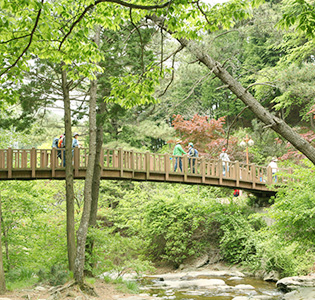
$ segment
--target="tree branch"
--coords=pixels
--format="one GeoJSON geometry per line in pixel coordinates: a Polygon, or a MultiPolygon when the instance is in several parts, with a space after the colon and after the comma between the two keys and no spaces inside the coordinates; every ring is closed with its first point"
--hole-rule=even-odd
{"type": "Polygon", "coordinates": [[[74,28],[92,8],[96,6],[101,3],[115,3],[125,7],[143,10],[150,10],[164,8],[169,5],[170,1],[165,2],[164,4],[158,5],[141,5],[130,3],[124,1],[118,0],[96,0],[95,3],[90,5],[86,7],[82,13],[78,18],[71,26],[68,32],[63,38],[61,42],[60,41],[59,50],[60,50],[63,44],[68,37],[72,32],[74,28]]]}
{"type": "Polygon", "coordinates": [[[254,83],[249,85],[245,90],[245,92],[247,92],[249,88],[250,88],[256,85],[265,85],[273,87],[277,88],[276,87],[276,86],[269,82],[265,82],[263,83],[254,83]]]}
{"type": "Polygon", "coordinates": [[[146,72],[145,71],[144,62],[144,45],[140,31],[138,27],[134,24],[132,16],[132,8],[130,8],[130,19],[131,23],[134,27],[138,33],[140,41],[141,49],[141,59],[142,73],[146,72]]]}
{"type": "Polygon", "coordinates": [[[241,111],[233,120],[231,124],[228,129],[227,136],[227,147],[225,148],[228,148],[229,139],[230,131],[232,127],[238,118],[248,107],[247,105],[246,107],[244,107],[241,111]]]}
{"type": "MultiPolygon", "coordinates": [[[[35,33],[36,28],[37,28],[41,13],[42,9],[43,8],[40,8],[37,15],[34,26],[30,34],[30,39],[28,45],[26,47],[19,56],[13,64],[5,69],[1,74],[0,72],[0,77],[6,73],[7,72],[14,67],[15,67],[18,62],[27,51],[29,48],[32,42],[34,33],[35,33]]],[[[41,0],[41,4],[43,4],[44,0],[41,0]]]]}
{"type": "Polygon", "coordinates": [[[173,107],[175,108],[179,105],[180,105],[190,97],[194,91],[197,86],[204,80],[212,74],[212,72],[210,72],[196,82],[187,96],[181,101],[176,105],[173,107]]]}

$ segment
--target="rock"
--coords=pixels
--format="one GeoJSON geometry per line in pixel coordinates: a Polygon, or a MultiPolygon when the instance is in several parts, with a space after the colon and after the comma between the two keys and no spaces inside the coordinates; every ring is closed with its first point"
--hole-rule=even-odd
{"type": "Polygon", "coordinates": [[[276,271],[272,271],[264,275],[263,280],[266,281],[275,282],[279,281],[280,277],[280,276],[279,272],[276,271]]]}
{"type": "Polygon", "coordinates": [[[245,290],[254,290],[256,289],[252,286],[247,284],[240,284],[235,286],[236,289],[245,290]]]}
{"type": "Polygon", "coordinates": [[[309,287],[307,288],[298,288],[298,289],[284,295],[282,299],[285,300],[308,300],[315,299],[315,288],[309,287]]]}
{"type": "Polygon", "coordinates": [[[40,291],[46,291],[46,288],[45,288],[41,286],[38,286],[34,288],[35,290],[40,291]]]}
{"type": "Polygon", "coordinates": [[[285,292],[289,292],[296,289],[300,287],[315,287],[315,276],[295,276],[293,277],[287,277],[280,279],[282,280],[277,281],[276,286],[281,290],[285,292]]]}
{"type": "Polygon", "coordinates": [[[188,288],[200,288],[211,289],[215,289],[219,286],[224,286],[226,285],[224,281],[220,279],[196,279],[194,280],[177,281],[173,280],[165,281],[164,280],[163,285],[173,288],[177,289],[188,288]]]}
{"type": "Polygon", "coordinates": [[[245,278],[241,277],[236,276],[228,278],[228,280],[234,280],[232,281],[238,280],[242,280],[245,278]]]}
{"type": "Polygon", "coordinates": [[[231,300],[248,300],[249,298],[250,297],[242,296],[238,296],[236,297],[235,297],[231,300]]]}
{"type": "Polygon", "coordinates": [[[222,271],[208,270],[200,270],[198,271],[171,273],[156,275],[143,276],[144,278],[153,279],[157,279],[161,281],[166,280],[178,280],[182,278],[196,278],[200,276],[207,277],[211,277],[232,276],[242,277],[246,276],[242,273],[238,271],[226,270],[222,271]]]}

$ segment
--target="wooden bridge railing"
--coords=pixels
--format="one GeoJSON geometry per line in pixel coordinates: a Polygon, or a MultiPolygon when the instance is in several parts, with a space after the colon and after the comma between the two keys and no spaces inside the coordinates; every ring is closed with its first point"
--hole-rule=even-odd
{"type": "MultiPolygon", "coordinates": [[[[178,174],[183,176],[183,181],[187,180],[187,175],[192,180],[194,177],[202,179],[200,183],[205,183],[207,178],[216,178],[220,186],[224,180],[232,180],[237,188],[240,182],[250,182],[253,189],[257,186],[261,186],[275,182],[284,182],[288,180],[287,176],[281,176],[277,175],[277,180],[272,175],[271,169],[253,164],[245,164],[237,161],[233,162],[224,163],[220,160],[209,160],[203,157],[194,158],[190,158],[186,156],[176,156],[165,154],[143,153],[118,149],[102,149],[100,164],[103,170],[115,170],[119,172],[119,176],[123,177],[125,172],[131,172],[134,176],[134,173],[141,172],[146,174],[147,178],[152,174],[164,174],[166,182],[172,176],[178,174]],[[175,166],[177,160],[177,169],[175,172],[175,166]]],[[[64,157],[65,151],[56,149],[10,149],[0,149],[0,179],[18,178],[17,175],[13,177],[13,173],[20,171],[28,172],[30,179],[39,177],[35,174],[39,170],[52,172],[49,176],[53,179],[59,170],[64,170],[64,157]]],[[[73,155],[74,177],[78,176],[81,170],[86,169],[88,162],[88,149],[80,148],[73,149],[73,155]]],[[[283,175],[283,170],[279,173],[283,175]]],[[[290,169],[285,171],[290,173],[290,169]]]]}

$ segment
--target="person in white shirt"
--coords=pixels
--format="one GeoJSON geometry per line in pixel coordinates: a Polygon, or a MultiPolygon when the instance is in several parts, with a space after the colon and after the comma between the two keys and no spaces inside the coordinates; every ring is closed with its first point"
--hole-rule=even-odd
{"type": "Polygon", "coordinates": [[[224,177],[226,173],[227,172],[229,171],[229,166],[228,162],[230,162],[230,160],[228,154],[226,153],[227,149],[224,147],[222,150],[222,152],[219,157],[220,160],[222,160],[223,174],[224,177]]]}
{"type": "Polygon", "coordinates": [[[270,167],[272,171],[272,178],[273,178],[276,183],[277,181],[277,175],[274,174],[276,174],[278,170],[277,161],[278,161],[276,157],[273,157],[271,161],[268,165],[268,167],[270,167]]]}

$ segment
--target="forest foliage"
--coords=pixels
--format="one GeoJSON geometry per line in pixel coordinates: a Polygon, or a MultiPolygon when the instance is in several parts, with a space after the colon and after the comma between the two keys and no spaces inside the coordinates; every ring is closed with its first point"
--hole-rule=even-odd
{"type": "MultiPolygon", "coordinates": [[[[279,164],[295,167],[294,180],[288,182],[268,204],[267,214],[256,214],[252,199],[233,199],[230,190],[207,187],[189,187],[180,185],[122,182],[101,182],[97,226],[89,231],[89,237],[95,241],[93,253],[86,256],[85,271],[95,276],[114,269],[118,276],[129,269],[139,273],[152,268],[154,262],[162,261],[178,268],[187,259],[207,253],[219,252],[223,261],[233,264],[240,264],[255,271],[278,271],[282,276],[308,274],[315,262],[314,235],[314,167],[279,135],[266,126],[210,72],[197,63],[189,51],[180,47],[166,34],[155,28],[149,21],[138,24],[148,12],[122,8],[117,15],[117,4],[97,5],[87,14],[80,25],[72,28],[70,22],[82,8],[70,1],[51,2],[23,1],[17,10],[13,2],[1,2],[1,52],[0,148],[49,148],[53,138],[65,132],[60,116],[51,114],[50,109],[62,99],[61,72],[66,69],[70,78],[72,109],[72,129],[78,131],[83,145],[89,146],[87,114],[88,106],[89,79],[98,79],[98,106],[105,104],[104,112],[98,115],[98,121],[102,122],[104,147],[171,153],[175,138],[181,137],[186,145],[192,141],[201,154],[213,158],[217,157],[223,145],[229,145],[230,158],[245,162],[245,151],[238,144],[248,134],[256,143],[248,149],[250,162],[267,165],[272,155],[282,159],[279,164]],[[91,39],[95,23],[103,23],[109,25],[101,30],[101,47],[91,39]],[[20,27],[35,29],[17,38],[15,34],[20,27]],[[17,59],[26,40],[31,42],[23,55],[17,59]],[[60,23],[69,33],[68,39],[63,39],[65,33],[60,31],[60,23]],[[274,221],[270,226],[266,226],[266,217],[274,221]]],[[[253,10],[259,1],[233,1],[220,5],[214,5],[206,14],[201,12],[209,6],[202,4],[198,12],[188,6],[187,1],[178,1],[177,11],[170,5],[170,14],[166,24],[170,30],[176,30],[175,38],[194,38],[255,96],[257,100],[276,116],[284,120],[306,139],[310,144],[314,146],[314,56],[313,23],[314,5],[306,1],[270,1],[253,10]],[[177,22],[179,16],[188,22],[177,22]]],[[[66,206],[63,182],[49,181],[30,182],[0,182],[2,208],[2,234],[5,272],[8,282],[37,279],[59,284],[68,279],[65,214],[66,206]]],[[[75,225],[77,230],[83,207],[83,183],[78,180],[75,184],[75,225]]]]}

